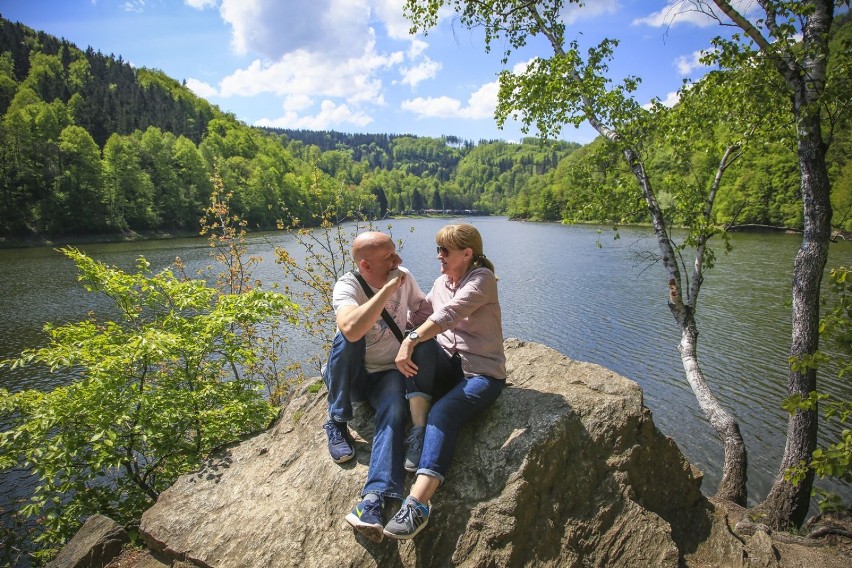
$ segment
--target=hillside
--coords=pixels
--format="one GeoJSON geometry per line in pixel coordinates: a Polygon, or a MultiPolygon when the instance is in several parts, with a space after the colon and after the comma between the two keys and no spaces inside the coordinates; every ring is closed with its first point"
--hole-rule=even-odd
{"type": "MultiPolygon", "coordinates": [[[[192,93],[187,87],[159,70],[133,67],[119,56],[79,46],[0,17],[0,239],[68,235],[108,235],[147,231],[195,232],[212,198],[228,196],[228,209],[244,218],[249,229],[315,223],[332,202],[341,219],[350,211],[377,218],[414,212],[470,210],[536,220],[626,223],[647,222],[647,213],[617,148],[597,140],[588,145],[526,138],[517,144],[482,140],[475,142],[452,135],[436,138],[391,133],[373,134],[253,128],[192,93]]],[[[799,178],[789,134],[777,130],[773,136],[753,142],[726,175],[717,202],[714,222],[800,227],[799,178]]],[[[660,199],[669,205],[672,223],[687,223],[673,197],[711,174],[713,165],[700,148],[725,133],[725,124],[713,124],[687,145],[674,146],[664,135],[648,132],[645,161],[654,174],[660,199]]],[[[830,132],[833,144],[829,157],[836,225],[852,228],[852,172],[848,158],[852,149],[847,110],[840,95],[830,132]]],[[[833,49],[848,55],[850,29],[847,18],[838,18],[833,49]]],[[[844,76],[849,58],[837,57],[836,76],[844,76]]]]}

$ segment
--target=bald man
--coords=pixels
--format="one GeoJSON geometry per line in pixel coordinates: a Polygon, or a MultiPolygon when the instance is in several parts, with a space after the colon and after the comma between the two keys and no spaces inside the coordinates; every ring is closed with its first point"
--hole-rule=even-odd
{"type": "MultiPolygon", "coordinates": [[[[406,397],[406,379],[396,367],[395,360],[401,343],[382,318],[382,310],[386,309],[401,330],[412,329],[422,323],[433,312],[424,294],[408,270],[400,266],[402,261],[390,236],[380,232],[366,232],[357,236],[353,242],[352,253],[358,272],[374,293],[369,299],[354,273],[346,273],[336,283],[333,290],[333,303],[338,331],[335,336],[323,377],[328,388],[329,417],[324,427],[328,436],[328,446],[332,459],[337,463],[347,462],[355,456],[355,448],[346,423],[352,419],[352,402],[367,400],[376,411],[376,425],[367,480],[361,495],[363,499],[346,517],[347,522],[369,539],[378,542],[383,538],[383,505],[386,498],[403,499],[405,426],[408,419],[408,404],[406,397]]],[[[418,375],[433,374],[437,347],[434,339],[415,346],[418,375]]]]}

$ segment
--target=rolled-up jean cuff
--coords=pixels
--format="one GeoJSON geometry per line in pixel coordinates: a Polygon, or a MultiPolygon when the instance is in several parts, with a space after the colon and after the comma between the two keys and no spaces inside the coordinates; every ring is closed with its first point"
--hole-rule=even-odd
{"type": "Polygon", "coordinates": [[[441,484],[444,482],[444,476],[432,470],[425,468],[421,468],[417,470],[415,475],[426,475],[438,479],[441,484]]]}
{"type": "Polygon", "coordinates": [[[416,397],[418,397],[426,399],[426,400],[431,402],[433,398],[433,396],[429,394],[422,392],[417,391],[419,392],[415,392],[407,393],[405,394],[406,399],[410,399],[416,397]]]}
{"type": "Polygon", "coordinates": [[[365,489],[361,493],[362,498],[369,494],[373,494],[379,496],[383,500],[389,498],[403,500],[404,496],[400,493],[392,491],[378,491],[371,489],[365,489]]]}

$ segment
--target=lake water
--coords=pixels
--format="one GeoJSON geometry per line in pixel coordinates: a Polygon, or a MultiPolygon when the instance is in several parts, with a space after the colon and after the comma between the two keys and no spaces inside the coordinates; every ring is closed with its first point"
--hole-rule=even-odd
{"type": "MultiPolygon", "coordinates": [[[[575,359],[600,364],[641,384],[658,428],[675,440],[685,455],[705,473],[704,491],[711,495],[718,484],[723,456],[722,444],[704,418],[684,376],[678,350],[679,332],[666,304],[667,276],[661,265],[648,263],[646,252],[658,252],[650,228],[622,228],[616,241],[611,227],[512,222],[500,217],[465,218],[478,227],[484,238],[486,255],[496,264],[503,315],[504,335],[542,343],[575,359]]],[[[708,381],[726,409],[738,418],[749,453],[749,500],[754,504],[766,494],[777,471],[785,443],[787,415],[779,406],[785,395],[791,331],[789,303],[793,260],[801,236],[777,234],[734,234],[732,254],[720,256],[715,268],[707,272],[698,303],[699,359],[708,381]]],[[[104,313],[110,304],[77,284],[74,264],[51,248],[0,250],[0,359],[14,357],[24,349],[45,344],[44,323],[79,321],[90,311],[104,313]]],[[[212,264],[207,240],[199,238],[79,246],[97,260],[131,270],[138,255],[146,256],[155,270],[169,265],[177,255],[193,270],[212,264]]],[[[440,272],[434,250],[434,234],[449,219],[393,219],[391,233],[404,244],[400,253],[425,292],[440,272]]],[[[264,259],[254,273],[269,288],[273,282],[283,283],[283,271],[274,261],[273,243],[297,252],[291,237],[281,232],[250,236],[250,252],[264,259]]],[[[14,391],[26,388],[48,389],[66,380],[41,368],[0,371],[0,386],[14,391]]],[[[852,385],[822,370],[819,388],[848,400],[852,395],[852,385]]],[[[0,506],[28,483],[22,473],[0,475],[0,506]]],[[[841,242],[831,245],[829,266],[852,264],[852,243],[841,242]]],[[[295,333],[292,345],[306,359],[317,353],[295,333]]],[[[852,498],[850,485],[818,482],[840,493],[848,503],[852,498]]],[[[821,440],[837,428],[822,428],[821,440]]]]}

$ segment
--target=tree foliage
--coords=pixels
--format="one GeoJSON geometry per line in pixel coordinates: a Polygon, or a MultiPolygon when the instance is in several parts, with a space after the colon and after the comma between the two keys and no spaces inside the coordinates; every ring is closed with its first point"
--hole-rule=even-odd
{"type": "Polygon", "coordinates": [[[85,289],[111,298],[117,318],[113,321],[89,320],[57,326],[47,325],[50,341],[46,347],[25,351],[19,359],[1,363],[5,366],[40,364],[77,379],[50,392],[28,390],[13,394],[0,390],[0,418],[12,426],[0,434],[0,468],[30,467],[39,480],[35,492],[21,512],[39,519],[40,533],[34,541],[48,550],[71,536],[84,518],[98,511],[124,524],[138,518],[178,476],[196,467],[212,449],[267,426],[276,409],[268,403],[256,378],[245,372],[258,358],[248,329],[290,311],[293,306],[282,294],[255,289],[239,294],[220,293],[202,280],[178,278],[169,268],[153,275],[148,262],[139,257],[135,274],[104,265],[71,247],[61,251],[76,264],[85,289]]]}

